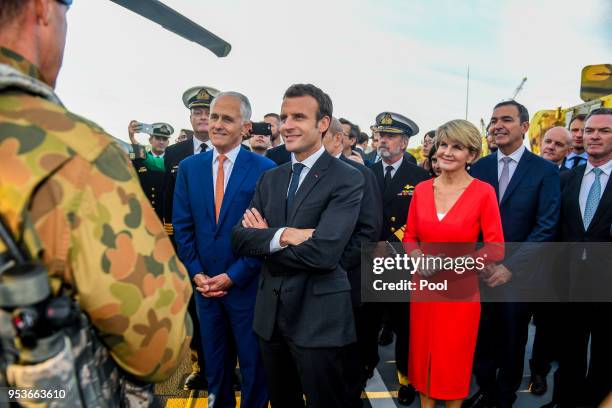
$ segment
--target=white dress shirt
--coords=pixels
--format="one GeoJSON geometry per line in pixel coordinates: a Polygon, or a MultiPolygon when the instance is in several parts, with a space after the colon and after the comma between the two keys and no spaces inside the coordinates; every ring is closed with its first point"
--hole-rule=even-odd
{"type": "Polygon", "coordinates": [[[399,160],[392,164],[387,164],[384,160],[383,158],[382,162],[383,172],[383,177],[386,173],[386,167],[390,165],[394,168],[391,170],[391,177],[393,178],[395,174],[401,165],[403,161],[403,155],[402,155],[399,160]]]}
{"type": "MultiPolygon", "coordinates": [[[[291,153],[291,157],[292,169],[294,164],[299,163],[303,164],[305,166],[301,171],[297,189],[296,194],[303,181],[310,170],[325,151],[324,145],[319,150],[301,162],[297,160],[294,153],[291,153]]],[[[276,252],[282,249],[286,248],[286,246],[281,246],[280,242],[280,238],[286,227],[283,227],[278,230],[273,237],[270,243],[270,253],[276,252]]]]}
{"type": "MultiPolygon", "coordinates": [[[[587,162],[585,172],[582,181],[579,194],[579,201],[580,209],[582,217],[584,217],[585,208],[588,195],[592,185],[595,180],[595,175],[593,172],[594,166],[589,162],[587,162]]],[[[605,164],[599,167],[602,171],[601,175],[599,176],[601,188],[601,195],[603,195],[609,179],[612,169],[612,159],[605,164]]]]}
{"type": "MultiPolygon", "coordinates": [[[[228,158],[223,162],[224,178],[224,193],[230,178],[233,167],[241,148],[240,143],[239,145],[224,155],[228,158]]],[[[212,168],[213,180],[213,190],[216,199],[216,185],[218,173],[219,155],[218,151],[214,147],[213,152],[212,168]]]]}
{"type": "Polygon", "coordinates": [[[201,152],[201,144],[204,143],[208,146],[208,149],[212,149],[213,147],[212,143],[210,140],[210,139],[205,142],[201,142],[200,140],[195,137],[192,138],[194,149],[194,154],[197,154],[201,152]]]}
{"type": "Polygon", "coordinates": [[[519,148],[509,155],[507,156],[502,153],[500,149],[497,150],[498,170],[498,182],[501,177],[502,172],[504,163],[502,159],[505,157],[510,157],[512,160],[508,163],[509,169],[509,176],[508,180],[510,181],[526,148],[522,143],[519,148]]]}

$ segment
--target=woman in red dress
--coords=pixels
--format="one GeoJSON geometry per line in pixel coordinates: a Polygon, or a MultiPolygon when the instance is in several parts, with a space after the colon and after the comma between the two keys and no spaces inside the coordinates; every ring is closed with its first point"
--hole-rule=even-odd
{"type": "MultiPolygon", "coordinates": [[[[479,131],[470,123],[463,120],[453,120],[439,127],[436,132],[435,144],[441,173],[439,177],[421,183],[415,188],[407,220],[404,242],[410,255],[425,259],[429,256],[436,256],[465,262],[467,254],[473,259],[480,259],[483,264],[499,261],[503,258],[503,231],[495,192],[490,185],[471,177],[465,169],[480,155],[481,141],[479,131]],[[485,244],[482,248],[475,250],[481,233],[485,244]]],[[[460,407],[463,399],[468,397],[480,315],[479,274],[486,275],[485,269],[472,267],[466,270],[458,268],[460,264],[456,261],[455,268],[436,271],[431,267],[421,267],[413,277],[417,290],[412,293],[410,315],[409,369],[408,376],[411,382],[420,393],[422,407],[434,407],[436,400],[446,400],[446,407],[460,407]],[[418,290],[422,279],[431,282],[448,282],[446,291],[418,290]]]]}

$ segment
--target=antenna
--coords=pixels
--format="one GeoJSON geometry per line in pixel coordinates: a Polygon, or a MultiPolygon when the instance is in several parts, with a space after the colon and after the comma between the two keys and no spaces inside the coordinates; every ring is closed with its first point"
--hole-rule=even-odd
{"type": "Polygon", "coordinates": [[[514,100],[523,88],[524,85],[527,80],[527,77],[523,77],[523,78],[520,83],[515,90],[512,97],[510,99],[514,100]]]}

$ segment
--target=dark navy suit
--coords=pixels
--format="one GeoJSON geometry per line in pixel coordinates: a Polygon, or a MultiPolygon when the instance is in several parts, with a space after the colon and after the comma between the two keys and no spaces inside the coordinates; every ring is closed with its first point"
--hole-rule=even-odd
{"type": "MultiPolygon", "coordinates": [[[[535,242],[554,241],[560,208],[560,187],[559,172],[554,164],[530,152],[526,149],[520,159],[499,205],[505,242],[528,242],[533,244],[521,245],[511,245],[507,247],[506,258],[503,263],[513,274],[511,282],[491,290],[498,297],[515,300],[516,293],[512,288],[528,286],[539,280],[533,275],[535,271],[531,268],[538,248],[535,242]]],[[[482,391],[499,401],[499,406],[510,406],[516,398],[516,392],[521,384],[529,318],[529,303],[502,302],[498,303],[483,303],[475,365],[475,372],[478,383],[482,391]]],[[[478,160],[472,167],[471,173],[474,177],[491,184],[499,196],[498,154],[492,154],[478,160]]]]}
{"type": "Polygon", "coordinates": [[[234,284],[222,298],[206,298],[194,290],[206,363],[209,398],[214,397],[214,407],[235,407],[235,401],[232,386],[233,359],[227,355],[228,342],[227,333],[233,333],[243,379],[241,407],[267,407],[267,394],[262,363],[256,339],[252,329],[254,308],[260,264],[255,258],[235,256],[231,247],[231,229],[242,217],[252,198],[257,181],[262,173],[275,166],[272,161],[240,148],[225,190],[218,223],[215,219],[214,190],[212,168],[213,152],[210,151],[189,157],[180,163],[174,195],[173,214],[174,231],[179,257],[187,268],[191,279],[199,272],[212,277],[226,272],[234,284]]]}

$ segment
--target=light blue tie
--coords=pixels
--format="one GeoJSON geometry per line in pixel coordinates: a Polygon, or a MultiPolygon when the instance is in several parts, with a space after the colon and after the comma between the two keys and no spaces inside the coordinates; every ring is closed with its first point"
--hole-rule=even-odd
{"type": "Polygon", "coordinates": [[[592,172],[595,174],[595,179],[588,193],[584,214],[583,221],[584,226],[585,230],[587,230],[597,209],[601,196],[601,188],[600,177],[603,171],[599,168],[593,168],[592,172]]]}

